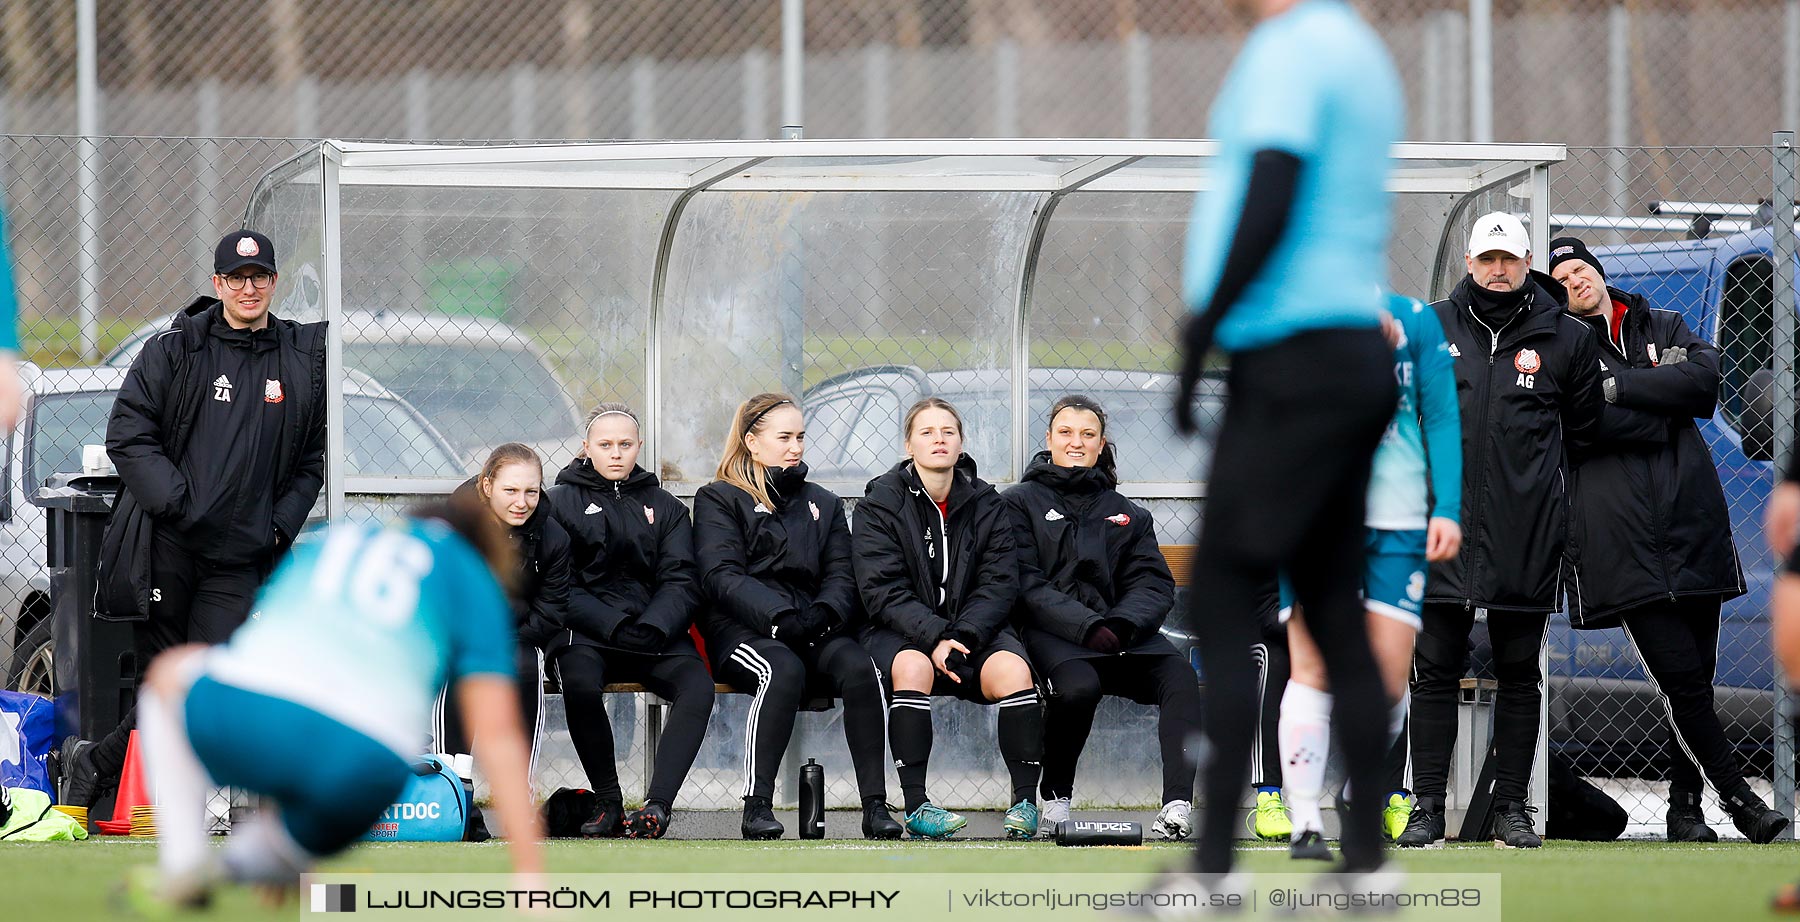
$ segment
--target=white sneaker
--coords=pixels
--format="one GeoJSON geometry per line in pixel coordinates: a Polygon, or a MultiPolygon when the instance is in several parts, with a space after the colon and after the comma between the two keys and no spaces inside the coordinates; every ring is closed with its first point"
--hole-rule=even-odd
{"type": "Polygon", "coordinates": [[[1057,825],[1070,819],[1071,815],[1071,800],[1065,797],[1050,800],[1045,803],[1040,814],[1039,834],[1051,836],[1055,834],[1057,825]]]}
{"type": "Polygon", "coordinates": [[[1190,802],[1183,800],[1174,800],[1165,804],[1152,827],[1163,839],[1178,840],[1186,839],[1192,832],[1192,810],[1190,802]]]}

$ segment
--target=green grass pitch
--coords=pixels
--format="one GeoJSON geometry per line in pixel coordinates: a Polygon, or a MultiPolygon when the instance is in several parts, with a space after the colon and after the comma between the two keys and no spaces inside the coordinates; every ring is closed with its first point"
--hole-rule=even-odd
{"type": "MultiPolygon", "coordinates": [[[[1501,873],[1506,920],[1702,920],[1706,922],[1770,918],[1768,898],[1779,885],[1800,876],[1800,844],[1782,843],[1759,847],[1741,843],[1696,846],[1643,842],[1593,844],[1552,842],[1539,851],[1501,851],[1484,844],[1398,854],[1398,862],[1412,873],[1501,873]]],[[[1140,848],[1063,849],[1046,842],[907,842],[878,845],[855,840],[761,842],[668,840],[662,841],[554,842],[549,847],[549,867],[552,872],[617,873],[706,870],[724,872],[974,872],[998,875],[1010,873],[1153,872],[1183,857],[1183,846],[1160,844],[1140,848]]],[[[99,840],[80,843],[0,844],[0,891],[19,919],[79,920],[113,918],[108,893],[130,865],[154,861],[153,845],[141,841],[99,840]]],[[[400,872],[502,872],[508,865],[503,843],[388,844],[363,846],[330,862],[325,870],[400,872]]],[[[219,919],[294,919],[297,908],[264,909],[250,893],[226,892],[209,915],[219,919]]],[[[1275,873],[1309,872],[1319,866],[1296,867],[1280,848],[1250,846],[1242,853],[1245,870],[1275,873]]]]}

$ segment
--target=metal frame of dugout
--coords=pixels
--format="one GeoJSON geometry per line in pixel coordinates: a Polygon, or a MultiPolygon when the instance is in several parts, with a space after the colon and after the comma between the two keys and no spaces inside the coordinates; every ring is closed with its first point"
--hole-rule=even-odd
{"type": "MultiPolygon", "coordinates": [[[[1210,184],[1207,165],[1219,146],[1208,140],[964,140],[790,140],[589,143],[477,146],[356,143],[330,140],[272,169],[251,194],[244,223],[259,226],[271,218],[275,192],[291,184],[316,185],[319,222],[319,272],[324,318],[332,322],[328,339],[329,458],[343,459],[343,342],[345,252],[342,197],[346,188],[635,190],[664,197],[660,238],[651,269],[645,334],[647,373],[643,464],[657,468],[664,377],[658,331],[665,308],[671,255],[683,242],[677,238],[682,215],[695,197],[764,192],[1018,192],[1038,197],[1027,218],[1018,277],[1012,280],[1011,447],[1015,460],[1028,455],[1029,314],[1044,233],[1060,202],[1082,192],[1160,193],[1190,197],[1210,184]]],[[[1538,268],[1544,267],[1550,220],[1550,170],[1567,156],[1561,144],[1402,143],[1394,146],[1390,191],[1447,195],[1459,203],[1444,214],[1429,286],[1434,293],[1446,287],[1448,260],[1462,255],[1456,220],[1480,195],[1502,191],[1529,206],[1513,210],[1527,216],[1538,268]]],[[[341,463],[327,465],[326,504],[331,518],[344,517],[349,496],[390,497],[448,492],[455,481],[399,477],[347,477],[341,463]]],[[[1127,492],[1137,497],[1194,498],[1205,496],[1202,482],[1131,484],[1127,492]]],[[[1534,803],[1546,803],[1547,704],[1540,712],[1540,735],[1531,791],[1534,803]]],[[[1473,780],[1453,776],[1452,817],[1467,802],[1473,780]]],[[[859,496],[861,483],[827,483],[842,496],[859,496]]]]}

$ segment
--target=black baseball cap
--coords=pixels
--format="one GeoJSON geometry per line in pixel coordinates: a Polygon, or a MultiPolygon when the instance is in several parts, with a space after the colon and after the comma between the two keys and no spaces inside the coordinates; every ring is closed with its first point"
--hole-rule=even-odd
{"type": "Polygon", "coordinates": [[[276,274],[275,249],[270,239],[260,233],[246,229],[230,232],[222,238],[215,249],[214,273],[220,275],[227,275],[247,266],[255,266],[276,274]]]}

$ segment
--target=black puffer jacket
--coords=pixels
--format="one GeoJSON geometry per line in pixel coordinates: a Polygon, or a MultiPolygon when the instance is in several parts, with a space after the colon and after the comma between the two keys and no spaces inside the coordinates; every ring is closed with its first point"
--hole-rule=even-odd
{"type": "Polygon", "coordinates": [[[957,639],[973,653],[980,653],[1006,626],[1019,592],[1015,537],[1008,506],[993,486],[977,477],[975,462],[964,454],[955,467],[946,520],[924,489],[910,461],[902,462],[870,482],[854,513],[853,549],[856,585],[872,626],[890,629],[912,643],[929,649],[943,639],[957,639]]]}
{"type": "Polygon", "coordinates": [[[764,507],[742,488],[718,481],[699,488],[694,501],[695,542],[701,582],[709,603],[700,627],[711,655],[720,656],[750,637],[769,637],[776,621],[814,607],[825,610],[836,632],[858,629],[862,622],[851,561],[851,535],[839,496],[806,480],[806,465],[771,471],[770,495],[775,508],[764,507]]]}
{"type": "Polygon", "coordinates": [[[1103,622],[1119,637],[1122,653],[1175,652],[1159,630],[1174,604],[1175,582],[1160,549],[1150,512],[1118,493],[1116,477],[1099,467],[1061,467],[1052,463],[1048,451],[1036,454],[1021,483],[1002,494],[1013,512],[1019,548],[1020,592],[1014,615],[1035,665],[1043,671],[1069,659],[1107,656],[1081,645],[1090,632],[1103,622]]]}
{"type": "Polygon", "coordinates": [[[1610,289],[1608,295],[1624,309],[1616,340],[1603,314],[1585,318],[1601,343],[1601,362],[1616,388],[1616,399],[1576,458],[1573,480],[1571,620],[1579,628],[1615,627],[1621,611],[1655,600],[1694,596],[1738,597],[1746,590],[1732,539],[1730,514],[1709,449],[1694,420],[1715,413],[1719,380],[1719,351],[1691,331],[1678,313],[1653,309],[1639,296],[1610,289]],[[1658,360],[1670,346],[1686,349],[1687,361],[1659,367],[1658,360]]]}
{"type": "Polygon", "coordinates": [[[1535,271],[1528,281],[1532,297],[1511,320],[1495,331],[1473,313],[1470,290],[1476,283],[1466,275],[1447,299],[1434,303],[1453,356],[1463,433],[1462,522],[1464,541],[1458,558],[1431,566],[1425,601],[1501,611],[1548,613],[1559,608],[1567,519],[1565,438],[1578,442],[1596,423],[1604,403],[1600,385],[1598,349],[1591,329],[1565,313],[1547,285],[1561,285],[1535,271]]]}
{"type": "MultiPolygon", "coordinates": [[[[553,636],[566,622],[570,580],[569,558],[570,544],[567,533],[557,521],[547,502],[541,501],[524,524],[508,529],[517,554],[518,571],[508,593],[519,639],[528,645],[542,648],[549,644],[553,636]]],[[[457,487],[456,495],[480,501],[475,477],[457,487]]]]}
{"type": "Polygon", "coordinates": [[[584,458],[577,458],[559,472],[546,497],[556,518],[569,535],[571,584],[562,635],[552,640],[553,649],[570,642],[611,648],[619,628],[639,622],[653,627],[667,638],[663,652],[697,653],[687,632],[700,608],[700,591],[692,546],[692,531],[688,511],[676,497],[662,489],[656,476],[636,466],[624,481],[608,481],[584,458]]]}
{"type": "MultiPolygon", "coordinates": [[[[219,299],[202,297],[175,316],[170,329],[148,340],[121,384],[107,427],[107,450],[124,484],[107,525],[98,560],[97,617],[108,620],[140,620],[148,617],[152,589],[151,548],[159,533],[191,548],[216,545],[222,536],[243,547],[229,561],[266,566],[300,531],[324,483],[326,427],[324,392],[326,325],[270,318],[268,328],[253,337],[234,331],[218,337],[211,329],[225,324],[219,299]],[[216,432],[197,443],[191,437],[205,400],[281,404],[281,420],[267,482],[233,484],[241,514],[233,517],[240,532],[254,519],[250,534],[194,534],[196,511],[218,503],[220,496],[192,496],[187,470],[219,471],[226,439],[216,432]],[[242,350],[250,338],[259,341],[254,348],[275,357],[263,366],[277,369],[278,386],[267,388],[264,381],[236,382],[226,399],[215,385],[215,364],[242,350]]],[[[251,470],[226,472],[253,479],[251,470]]]]}

